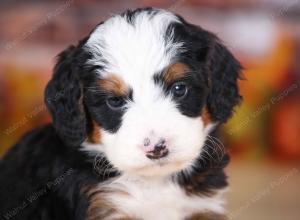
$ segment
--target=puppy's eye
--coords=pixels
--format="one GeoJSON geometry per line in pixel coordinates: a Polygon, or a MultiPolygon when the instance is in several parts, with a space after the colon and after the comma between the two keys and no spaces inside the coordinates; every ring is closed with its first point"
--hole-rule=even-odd
{"type": "Polygon", "coordinates": [[[122,97],[114,96],[116,97],[111,97],[107,98],[106,102],[109,107],[113,110],[118,110],[122,108],[125,104],[126,103],[124,98],[122,97]]]}
{"type": "Polygon", "coordinates": [[[181,82],[180,82],[173,84],[173,86],[171,87],[171,91],[172,95],[176,98],[183,98],[187,93],[188,89],[185,83],[181,82]]]}

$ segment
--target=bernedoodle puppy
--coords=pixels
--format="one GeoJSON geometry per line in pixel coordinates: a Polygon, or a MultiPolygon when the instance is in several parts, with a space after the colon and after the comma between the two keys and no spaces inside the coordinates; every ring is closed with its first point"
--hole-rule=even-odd
{"type": "Polygon", "coordinates": [[[241,67],[239,63],[214,34],[187,22],[181,17],[165,10],[150,8],[129,10],[120,15],[116,15],[101,23],[84,39],[76,46],[71,46],[60,54],[51,80],[48,84],[45,93],[45,100],[47,107],[53,118],[53,123],[36,129],[27,134],[5,155],[0,164],[1,212],[1,219],[42,220],[127,220],[131,219],[160,220],[181,220],[185,219],[212,220],[225,219],[224,202],[222,196],[227,186],[226,176],[223,169],[227,165],[229,158],[216,136],[217,129],[231,117],[234,108],[241,100],[237,83],[239,79],[241,67]]]}

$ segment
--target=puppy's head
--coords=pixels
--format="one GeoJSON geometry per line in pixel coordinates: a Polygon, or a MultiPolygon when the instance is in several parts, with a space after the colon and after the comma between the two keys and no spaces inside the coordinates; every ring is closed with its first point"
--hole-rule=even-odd
{"type": "Polygon", "coordinates": [[[109,161],[118,169],[123,172],[142,175],[167,175],[189,167],[201,152],[207,135],[215,125],[225,122],[231,115],[234,107],[240,99],[237,83],[241,66],[232,55],[220,42],[214,35],[196,26],[190,24],[180,17],[164,10],[148,8],[132,11],[128,11],[121,15],[117,15],[98,25],[87,38],[80,42],[77,47],[72,47],[62,53],[55,68],[53,79],[49,83],[46,90],[46,103],[53,117],[53,123],[58,133],[67,145],[81,145],[87,150],[104,153],[109,161]]]}

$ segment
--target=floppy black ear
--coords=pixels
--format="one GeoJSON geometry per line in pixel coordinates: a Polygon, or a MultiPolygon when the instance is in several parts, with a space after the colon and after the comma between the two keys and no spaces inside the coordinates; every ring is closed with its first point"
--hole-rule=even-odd
{"type": "Polygon", "coordinates": [[[64,142],[68,145],[80,145],[84,140],[86,136],[86,118],[82,101],[82,87],[78,78],[76,74],[76,67],[72,64],[74,59],[74,55],[76,47],[72,46],[59,54],[57,63],[54,69],[54,73],[52,79],[48,84],[45,91],[45,102],[48,109],[52,116],[53,120],[53,124],[58,134],[64,142]]]}
{"type": "Polygon", "coordinates": [[[213,36],[212,44],[210,45],[206,59],[209,71],[211,84],[211,90],[208,96],[207,103],[207,107],[214,121],[225,122],[229,119],[232,114],[234,107],[241,101],[241,97],[239,93],[238,82],[241,70],[241,65],[223,44],[219,40],[217,37],[213,36]]]}

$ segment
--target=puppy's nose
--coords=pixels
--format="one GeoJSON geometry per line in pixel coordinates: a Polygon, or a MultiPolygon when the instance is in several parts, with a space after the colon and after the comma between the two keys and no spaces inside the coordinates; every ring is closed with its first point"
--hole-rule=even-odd
{"type": "Polygon", "coordinates": [[[153,150],[149,151],[146,152],[146,156],[150,159],[157,159],[162,158],[168,155],[168,151],[169,152],[166,145],[166,140],[164,139],[159,140],[155,145],[154,144],[153,150]]]}

